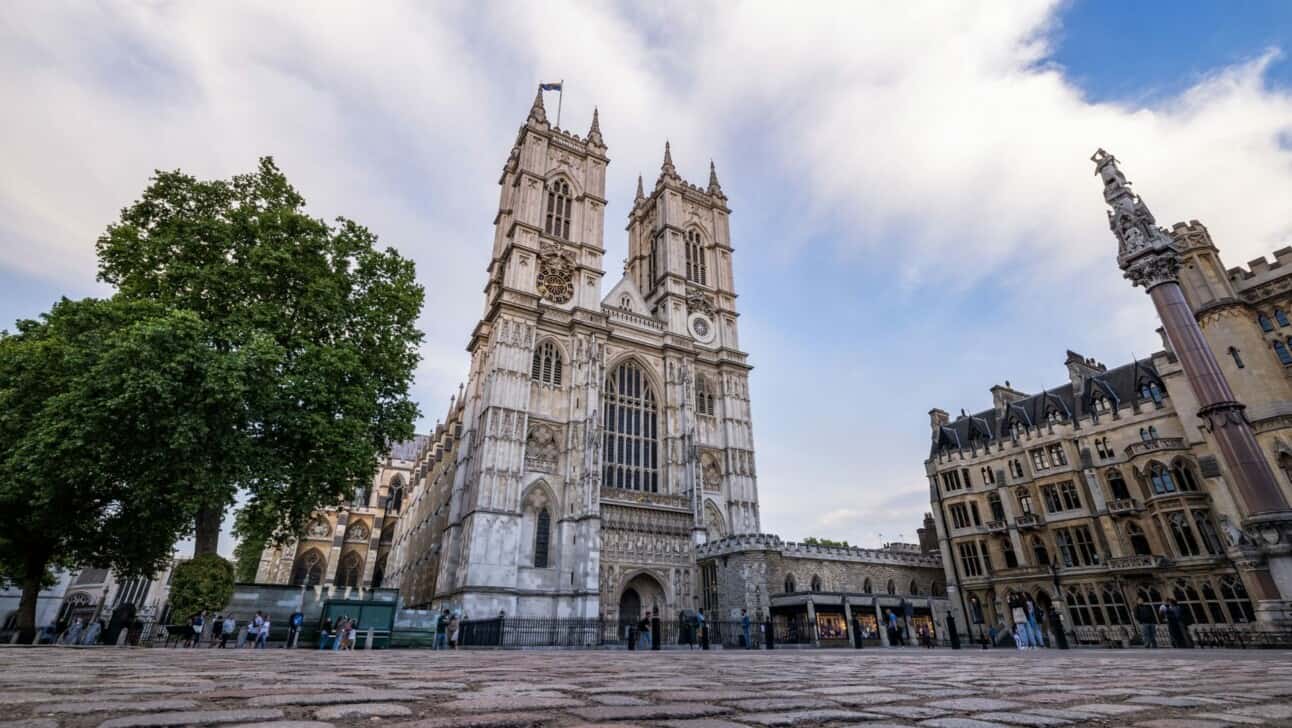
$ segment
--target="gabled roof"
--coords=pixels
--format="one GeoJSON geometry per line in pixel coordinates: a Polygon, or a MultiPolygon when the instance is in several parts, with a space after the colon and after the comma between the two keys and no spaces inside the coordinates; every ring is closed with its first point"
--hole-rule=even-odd
{"type": "Polygon", "coordinates": [[[619,281],[602,300],[602,305],[622,308],[621,302],[623,295],[628,295],[630,299],[632,312],[646,316],[650,316],[650,309],[635,282],[630,276],[625,275],[619,281]]]}

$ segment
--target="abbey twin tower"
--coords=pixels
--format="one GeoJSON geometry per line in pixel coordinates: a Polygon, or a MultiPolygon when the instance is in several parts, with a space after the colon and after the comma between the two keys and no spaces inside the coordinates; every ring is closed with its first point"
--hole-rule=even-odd
{"type": "Polygon", "coordinates": [[[648,192],[639,179],[627,226],[628,254],[621,279],[603,296],[607,152],[596,112],[584,139],[551,125],[539,93],[503,167],[482,318],[469,335],[470,375],[434,432],[394,450],[350,505],[322,510],[298,541],[265,552],[257,581],[399,588],[406,607],[453,606],[472,616],[599,617],[627,619],[657,610],[664,616],[700,604],[696,548],[707,541],[760,530],[746,355],[740,347],[727,199],[712,168],[707,186],[692,185],[677,175],[667,143],[658,178],[648,192]]]}

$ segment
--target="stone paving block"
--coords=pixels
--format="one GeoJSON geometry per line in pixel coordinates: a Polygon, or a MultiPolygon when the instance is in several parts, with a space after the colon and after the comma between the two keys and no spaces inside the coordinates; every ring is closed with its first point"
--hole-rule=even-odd
{"type": "Polygon", "coordinates": [[[1292,703],[1283,702],[1285,703],[1273,703],[1264,705],[1248,706],[1226,711],[1242,715],[1274,720],[1292,718],[1292,703]]]}
{"type": "Polygon", "coordinates": [[[165,699],[167,700],[158,700],[127,702],[123,701],[95,701],[41,704],[34,709],[41,714],[67,713],[71,714],[150,711],[185,710],[199,707],[197,702],[189,700],[165,699]]]}
{"type": "Polygon", "coordinates": [[[892,688],[882,686],[870,685],[843,685],[841,686],[835,686],[809,689],[808,692],[816,693],[824,695],[842,695],[864,693],[884,692],[892,690],[892,688]]]}
{"type": "Polygon", "coordinates": [[[432,718],[393,725],[389,728],[537,728],[555,719],[551,714],[540,713],[510,712],[511,713],[467,714],[457,716],[432,718]]]}
{"type": "Polygon", "coordinates": [[[985,721],[967,718],[953,717],[944,717],[923,721],[918,725],[933,728],[1009,728],[1007,725],[996,722],[985,721]]]}
{"type": "Polygon", "coordinates": [[[1028,708],[1028,712],[1032,714],[1060,718],[1069,720],[1078,721],[1100,718],[1107,718],[1104,714],[1093,712],[1070,709],[1050,708],[1028,708]]]}
{"type": "Polygon", "coordinates": [[[820,709],[815,710],[763,713],[750,713],[737,716],[737,720],[760,725],[777,726],[796,725],[802,723],[826,722],[845,723],[857,723],[886,717],[875,713],[841,710],[820,709]]]}
{"type": "Polygon", "coordinates": [[[567,712],[589,721],[620,720],[657,720],[661,719],[701,717],[732,712],[731,708],[722,706],[700,703],[667,703],[663,704],[640,706],[607,706],[576,708],[567,712]]]}
{"type": "MultiPolygon", "coordinates": [[[[667,728],[748,728],[747,724],[737,723],[729,720],[717,718],[702,718],[698,719],[692,719],[669,721],[662,723],[667,728]]],[[[614,724],[617,726],[622,726],[626,724],[614,724]]]]}
{"type": "Polygon", "coordinates": [[[260,707],[297,705],[325,705],[370,702],[411,701],[421,698],[418,694],[406,691],[378,690],[358,690],[350,689],[321,693],[295,693],[255,697],[247,701],[249,706],[260,707]]]}
{"type": "Polygon", "coordinates": [[[1204,720],[1189,718],[1170,718],[1168,719],[1156,719],[1135,723],[1135,726],[1145,728],[1228,728],[1232,723],[1209,720],[1204,720]]]}
{"type": "Polygon", "coordinates": [[[664,702],[713,701],[721,701],[773,696],[774,691],[755,692],[744,690],[705,689],[707,690],[670,691],[656,693],[653,697],[664,702]]]}
{"type": "Polygon", "coordinates": [[[851,706],[863,706],[870,707],[885,704],[913,700],[912,696],[890,693],[868,693],[859,694],[831,696],[835,703],[851,706]]]}
{"type": "Polygon", "coordinates": [[[9,721],[0,721],[0,728],[58,728],[58,721],[54,719],[42,718],[9,721]]]}
{"type": "Polygon", "coordinates": [[[958,698],[931,702],[928,706],[954,711],[1004,711],[1024,707],[1021,703],[988,698],[958,698]]]}
{"type": "Polygon", "coordinates": [[[478,697],[469,696],[437,704],[437,709],[467,712],[493,712],[515,710],[551,709],[577,707],[585,705],[584,701],[566,697],[551,697],[520,694],[514,696],[494,695],[478,697]]]}
{"type": "Polygon", "coordinates": [[[234,724],[228,728],[334,728],[332,723],[317,721],[299,721],[287,720],[285,721],[275,721],[234,724]]]}
{"type": "Polygon", "coordinates": [[[1112,716],[1121,715],[1148,710],[1150,706],[1122,704],[1096,703],[1073,706],[1075,710],[1112,716]]]}
{"type": "Polygon", "coordinates": [[[1260,718],[1252,716],[1245,716],[1230,712],[1221,713],[1209,712],[1204,713],[1198,713],[1192,716],[1201,719],[1210,719],[1237,725],[1264,725],[1266,721],[1260,718]]]}
{"type": "Polygon", "coordinates": [[[651,702],[643,698],[626,695],[606,694],[590,696],[592,701],[602,705],[623,706],[645,705],[651,702]]]}
{"type": "Polygon", "coordinates": [[[115,718],[99,724],[99,728],[150,728],[156,726],[201,725],[273,720],[284,716],[283,711],[275,709],[235,709],[225,710],[167,712],[115,718]]]}
{"type": "Polygon", "coordinates": [[[348,718],[395,717],[411,716],[414,712],[406,706],[395,703],[360,703],[356,704],[326,706],[317,710],[314,715],[321,720],[336,720],[348,718]]]}
{"type": "Polygon", "coordinates": [[[47,692],[16,691],[0,693],[0,705],[18,704],[51,701],[60,699],[47,692]]]}
{"type": "Polygon", "coordinates": [[[925,719],[946,716],[950,711],[923,706],[908,705],[904,706],[892,705],[879,705],[867,708],[869,711],[895,717],[911,719],[925,719]]]}
{"type": "Polygon", "coordinates": [[[743,712],[765,712],[812,708],[837,707],[834,702],[821,698],[771,698],[769,699],[752,699],[732,701],[727,704],[743,712]]]}
{"type": "Polygon", "coordinates": [[[1025,726],[1056,726],[1072,724],[1072,720],[1050,716],[1016,712],[989,712],[978,714],[972,717],[979,720],[992,721],[1025,726]]]}

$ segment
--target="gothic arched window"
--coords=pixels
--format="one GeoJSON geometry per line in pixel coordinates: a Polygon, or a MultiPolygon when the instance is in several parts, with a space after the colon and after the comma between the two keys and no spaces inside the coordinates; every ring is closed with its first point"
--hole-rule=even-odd
{"type": "Polygon", "coordinates": [[[1092,405],[1093,411],[1099,414],[1104,414],[1110,412],[1110,406],[1108,400],[1103,394],[1102,392],[1096,391],[1092,399],[1092,405]]]}
{"type": "Polygon", "coordinates": [[[1203,511],[1193,511],[1194,524],[1201,538],[1202,544],[1207,553],[1213,555],[1220,555],[1225,552],[1216,529],[1207,513],[1203,511]]]}
{"type": "Polygon", "coordinates": [[[1272,332],[1274,328],[1273,324],[1269,318],[1263,313],[1259,313],[1257,319],[1258,324],[1263,332],[1272,332]]]}
{"type": "Polygon", "coordinates": [[[556,180],[548,185],[547,206],[545,222],[545,232],[549,235],[568,240],[570,236],[572,205],[572,197],[569,186],[564,180],[556,180]]]}
{"type": "Polygon", "coordinates": [[[696,410],[698,414],[712,416],[715,414],[715,398],[711,388],[707,377],[701,374],[697,374],[695,380],[695,394],[696,410]]]}
{"type": "Polygon", "coordinates": [[[892,595],[896,595],[896,587],[894,581],[890,579],[887,583],[886,588],[887,594],[892,595]]]}
{"type": "Polygon", "coordinates": [[[1177,490],[1177,485],[1170,471],[1159,463],[1154,462],[1149,465],[1148,472],[1150,481],[1154,494],[1159,495],[1176,492],[1177,490]]]}
{"type": "Polygon", "coordinates": [[[787,593],[792,593],[796,591],[796,582],[794,576],[791,574],[787,574],[784,583],[784,591],[787,593]]]}
{"type": "Polygon", "coordinates": [[[534,350],[531,368],[531,378],[541,383],[560,386],[562,381],[562,362],[559,350],[552,341],[546,341],[534,350]]]}
{"type": "Polygon", "coordinates": [[[1292,354],[1290,354],[1287,346],[1281,341],[1273,341],[1273,347],[1281,363],[1286,366],[1292,365],[1292,354]]]}
{"type": "Polygon", "coordinates": [[[312,586],[321,583],[323,574],[323,569],[326,563],[318,549],[311,549],[300,556],[296,560],[293,570],[291,584],[295,586],[312,586]]]}
{"type": "Polygon", "coordinates": [[[1181,512],[1175,512],[1170,514],[1167,520],[1174,540],[1177,547],[1177,551],[1180,557],[1196,556],[1200,554],[1199,546],[1192,529],[1189,525],[1187,517],[1181,512]]]}
{"type": "Polygon", "coordinates": [[[338,587],[360,587],[363,563],[359,553],[355,551],[350,551],[342,558],[335,582],[338,587]]]}
{"type": "Polygon", "coordinates": [[[918,596],[920,593],[918,585],[916,581],[912,580],[909,585],[908,594],[918,596]]]}
{"type": "Polygon", "coordinates": [[[1036,566],[1047,566],[1050,562],[1048,551],[1042,539],[1038,536],[1033,536],[1031,545],[1036,566]]]}
{"type": "Polygon", "coordinates": [[[1133,522],[1127,524],[1126,533],[1133,553],[1137,555],[1151,555],[1151,547],[1147,537],[1142,528],[1133,522]]]}
{"type": "Polygon", "coordinates": [[[707,266],[705,262],[703,242],[698,230],[690,229],[685,234],[685,255],[686,279],[707,286],[707,266]]]}
{"type": "Polygon", "coordinates": [[[935,597],[940,597],[945,596],[945,592],[941,582],[935,580],[931,583],[930,594],[935,597]]]}
{"type": "Polygon", "coordinates": [[[814,575],[811,580],[811,592],[822,592],[822,581],[819,575],[814,575]]]}
{"type": "Polygon", "coordinates": [[[547,568],[549,563],[550,532],[551,528],[550,514],[547,508],[542,508],[537,515],[536,523],[533,566],[537,568],[547,568]]]}
{"type": "Polygon", "coordinates": [[[1254,611],[1250,600],[1240,580],[1234,576],[1225,576],[1220,581],[1220,593],[1229,612],[1231,621],[1236,623],[1254,621],[1254,611]]]}
{"type": "Polygon", "coordinates": [[[645,373],[635,361],[629,360],[619,365],[607,380],[604,415],[604,458],[603,481],[605,486],[658,493],[659,482],[657,454],[658,442],[656,398],[645,373]]]}
{"type": "Polygon", "coordinates": [[[1131,497],[1125,481],[1119,470],[1114,468],[1107,471],[1106,476],[1113,500],[1129,499],[1131,497]]]}
{"type": "Polygon", "coordinates": [[[1199,491],[1199,486],[1191,468],[1188,463],[1182,460],[1177,460],[1172,469],[1172,474],[1181,492],[1195,492],[1199,491]]]}
{"type": "Polygon", "coordinates": [[[872,582],[870,578],[865,578],[863,584],[863,594],[871,594],[873,590],[872,582]]]}
{"type": "Polygon", "coordinates": [[[1282,309],[1275,309],[1274,314],[1276,321],[1280,327],[1286,327],[1290,325],[1288,317],[1282,309]]]}
{"type": "Polygon", "coordinates": [[[1141,398],[1145,400],[1151,400],[1156,404],[1161,404],[1163,397],[1163,393],[1159,384],[1155,381],[1150,380],[1146,380],[1141,383],[1141,398]]]}

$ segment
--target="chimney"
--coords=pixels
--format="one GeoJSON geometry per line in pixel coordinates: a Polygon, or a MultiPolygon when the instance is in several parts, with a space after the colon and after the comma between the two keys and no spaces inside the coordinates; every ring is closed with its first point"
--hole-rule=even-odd
{"type": "Polygon", "coordinates": [[[924,515],[923,526],[917,529],[918,539],[921,553],[926,554],[934,553],[938,552],[938,540],[934,521],[931,513],[926,512],[924,515]]]}
{"type": "Polygon", "coordinates": [[[996,385],[991,388],[994,409],[996,410],[998,417],[1003,417],[1008,404],[1024,399],[1029,395],[1013,388],[1007,379],[1003,385],[996,385]]]}
{"type": "Polygon", "coordinates": [[[1074,394],[1080,396],[1086,391],[1086,381],[1105,372],[1106,368],[1091,358],[1087,358],[1068,349],[1065,362],[1074,394]]]}
{"type": "Polygon", "coordinates": [[[946,425],[949,421],[949,414],[945,411],[938,408],[929,410],[930,424],[931,429],[935,431],[940,427],[946,425]]]}

